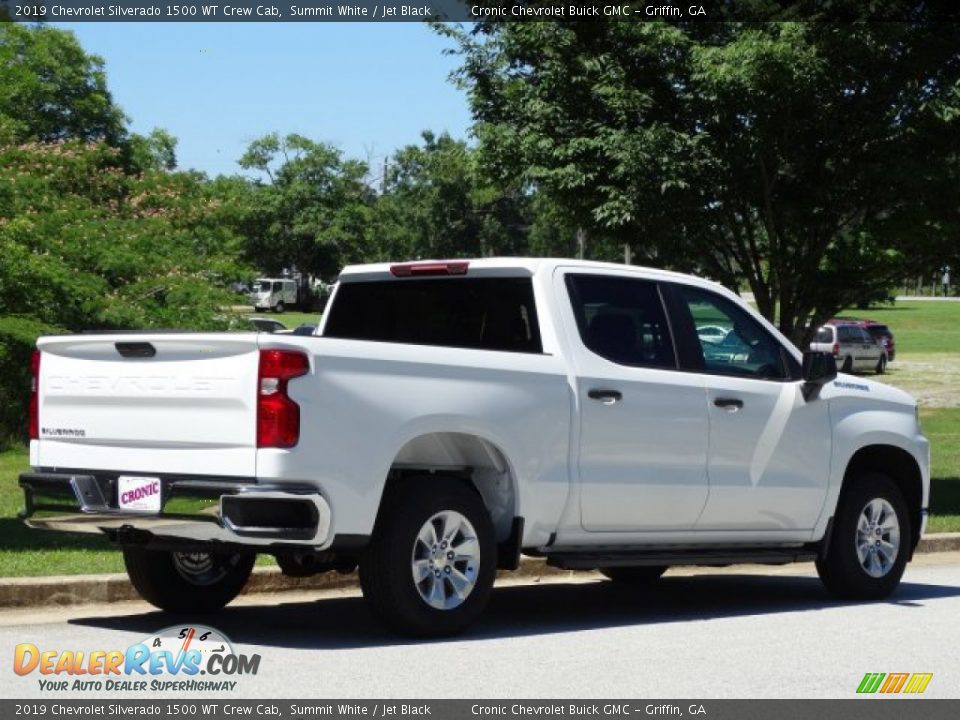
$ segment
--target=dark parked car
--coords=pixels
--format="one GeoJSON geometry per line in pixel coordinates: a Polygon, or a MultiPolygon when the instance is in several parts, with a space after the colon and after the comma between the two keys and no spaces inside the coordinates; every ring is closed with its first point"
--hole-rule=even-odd
{"type": "Polygon", "coordinates": [[[840,321],[853,323],[858,325],[867,331],[875,341],[885,349],[888,361],[893,361],[895,357],[896,344],[894,335],[888,325],[872,320],[847,317],[840,317],[830,322],[835,322],[840,321]]]}
{"type": "Polygon", "coordinates": [[[893,334],[887,325],[870,320],[863,320],[862,325],[875,340],[884,347],[887,352],[888,360],[893,361],[895,358],[895,339],[893,334]]]}

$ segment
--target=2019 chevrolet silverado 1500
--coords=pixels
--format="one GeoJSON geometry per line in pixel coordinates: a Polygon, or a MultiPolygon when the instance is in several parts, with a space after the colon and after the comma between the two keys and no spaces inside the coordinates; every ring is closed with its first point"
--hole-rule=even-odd
{"type": "Polygon", "coordinates": [[[21,476],[28,524],[36,528],[105,534],[121,546],[132,583],[144,598],[164,610],[191,612],[216,610],[243,589],[257,553],[271,553],[289,575],[359,568],[363,593],[390,627],[401,633],[425,636],[456,633],[476,618],[488,601],[497,568],[516,568],[521,554],[545,557],[555,567],[597,569],[620,584],[653,582],[671,565],[814,560],[827,589],[844,598],[882,598],[895,589],[924,529],[929,495],[929,451],[909,395],[871,380],[838,374],[832,355],[801,352],[734,294],[709,281],[666,271],[569,260],[485,259],[357,266],[345,268],[314,336],[251,334],[126,334],[39,338],[31,410],[30,472],[21,476]]]}

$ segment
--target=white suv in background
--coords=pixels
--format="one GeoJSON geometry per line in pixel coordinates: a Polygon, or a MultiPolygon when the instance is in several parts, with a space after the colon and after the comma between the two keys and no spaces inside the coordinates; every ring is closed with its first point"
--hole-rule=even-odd
{"type": "Polygon", "coordinates": [[[810,351],[831,353],[836,359],[838,367],[842,372],[863,371],[871,371],[881,374],[885,372],[888,360],[887,353],[883,346],[874,340],[869,332],[856,323],[832,322],[820,327],[810,345],[810,351]]]}

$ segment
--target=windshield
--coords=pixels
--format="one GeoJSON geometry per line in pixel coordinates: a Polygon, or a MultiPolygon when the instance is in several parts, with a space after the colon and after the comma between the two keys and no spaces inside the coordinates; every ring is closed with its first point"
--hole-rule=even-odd
{"type": "Polygon", "coordinates": [[[268,280],[260,280],[255,283],[255,288],[257,292],[266,293],[271,292],[271,282],[268,280]]]}

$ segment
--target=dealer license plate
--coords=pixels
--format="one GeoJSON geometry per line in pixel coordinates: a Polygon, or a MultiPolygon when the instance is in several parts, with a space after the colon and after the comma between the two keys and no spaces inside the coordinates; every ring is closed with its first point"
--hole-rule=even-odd
{"type": "Polygon", "coordinates": [[[162,485],[160,479],[156,477],[146,477],[118,476],[118,509],[146,513],[159,513],[162,506],[162,485]]]}

